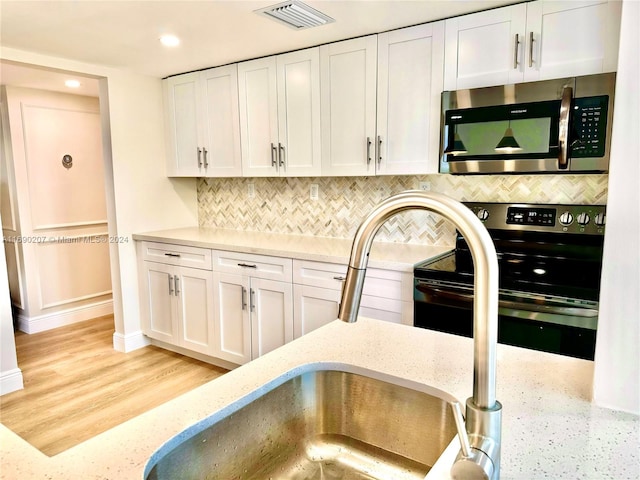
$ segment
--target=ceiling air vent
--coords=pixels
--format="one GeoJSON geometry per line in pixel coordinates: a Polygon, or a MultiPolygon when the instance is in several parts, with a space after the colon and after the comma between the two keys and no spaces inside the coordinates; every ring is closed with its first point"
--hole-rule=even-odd
{"type": "Polygon", "coordinates": [[[297,0],[289,0],[289,1],[274,5],[261,9],[255,11],[256,13],[268,16],[268,17],[281,22],[292,28],[297,30],[319,26],[334,22],[334,19],[297,0]]]}

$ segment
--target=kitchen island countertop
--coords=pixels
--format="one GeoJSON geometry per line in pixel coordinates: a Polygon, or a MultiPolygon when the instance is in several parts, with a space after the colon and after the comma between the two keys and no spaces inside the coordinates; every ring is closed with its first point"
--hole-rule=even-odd
{"type": "MultiPolygon", "coordinates": [[[[0,475],[7,479],[111,479],[116,480],[141,479],[147,463],[152,454],[177,434],[240,399],[248,400],[260,395],[262,386],[279,378],[290,378],[305,370],[350,365],[376,371],[439,388],[463,401],[472,393],[472,339],[362,318],[352,325],[335,321],[179,397],[53,457],[48,458],[5,427],[0,425],[1,462],[0,475]]],[[[593,371],[593,362],[498,344],[497,398],[503,406],[502,479],[534,480],[543,479],[632,480],[640,477],[639,439],[640,423],[638,416],[595,406],[590,401],[593,371]]],[[[448,478],[449,460],[437,463],[428,478],[448,478]]],[[[450,451],[457,449],[452,442],[450,451]]]]}
{"type": "MultiPolygon", "coordinates": [[[[175,229],[133,234],[133,240],[176,244],[238,252],[284,257],[311,261],[348,264],[352,243],[352,239],[345,239],[293,234],[285,234],[198,227],[187,227],[175,229]]],[[[417,263],[452,250],[454,246],[442,245],[428,245],[382,242],[374,241],[371,251],[369,267],[409,272],[413,272],[413,267],[417,263]]]]}

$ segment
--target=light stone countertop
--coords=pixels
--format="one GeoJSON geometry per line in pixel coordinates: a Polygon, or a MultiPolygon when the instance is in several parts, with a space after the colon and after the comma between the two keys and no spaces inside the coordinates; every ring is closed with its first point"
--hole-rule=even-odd
{"type": "MultiPolygon", "coordinates": [[[[282,234],[195,227],[182,228],[134,234],[132,239],[176,244],[231,251],[292,258],[311,261],[348,264],[352,244],[352,240],[304,235],[282,234]]],[[[409,272],[413,272],[413,267],[417,263],[452,250],[453,246],[441,246],[399,243],[374,242],[370,255],[369,267],[409,272]]]]}
{"type": "MultiPolygon", "coordinates": [[[[141,479],[148,460],[161,446],[185,429],[211,416],[220,417],[221,411],[237,400],[247,401],[260,395],[266,384],[282,377],[290,378],[303,371],[343,365],[363,368],[429,385],[444,391],[463,401],[472,394],[472,339],[362,318],[352,325],[335,321],[146,413],[51,458],[46,457],[3,426],[0,426],[0,473],[4,479],[55,479],[68,480],[111,479],[116,480],[141,479]]],[[[502,480],[535,480],[539,479],[634,480],[640,477],[640,458],[639,454],[640,422],[637,416],[595,406],[590,403],[593,369],[593,362],[503,345],[497,345],[497,398],[503,406],[502,480]]],[[[426,478],[447,479],[451,458],[442,458],[426,478]]],[[[455,455],[457,448],[455,438],[445,455],[455,455]]]]}

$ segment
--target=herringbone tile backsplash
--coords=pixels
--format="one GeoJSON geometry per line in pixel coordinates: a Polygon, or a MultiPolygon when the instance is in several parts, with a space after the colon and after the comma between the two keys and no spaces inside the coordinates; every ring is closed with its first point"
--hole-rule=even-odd
{"type": "MultiPolygon", "coordinates": [[[[198,178],[199,225],[205,227],[229,228],[240,230],[299,234],[343,238],[352,238],[361,221],[379,201],[395,193],[419,187],[419,182],[428,182],[432,191],[443,193],[461,201],[483,201],[537,203],[606,204],[608,175],[500,175],[478,176],[426,175],[422,176],[340,177],[306,178],[198,178]],[[319,186],[319,200],[310,200],[310,187],[313,183],[319,186]],[[253,199],[248,196],[248,186],[252,182],[256,193],[253,199]]],[[[403,213],[392,218],[381,228],[375,239],[384,241],[442,245],[452,245],[456,229],[449,222],[434,214],[416,211],[403,213]]]]}

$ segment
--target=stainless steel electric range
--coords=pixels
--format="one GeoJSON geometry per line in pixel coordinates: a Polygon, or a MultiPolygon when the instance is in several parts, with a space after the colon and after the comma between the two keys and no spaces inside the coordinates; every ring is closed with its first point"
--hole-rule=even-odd
{"type": "MultiPolygon", "coordinates": [[[[512,345],[592,360],[594,356],[605,222],[605,206],[512,204],[496,203],[466,203],[487,228],[495,244],[499,263],[499,342],[512,345]]],[[[463,237],[458,232],[454,251],[416,266],[414,273],[414,326],[471,337],[473,329],[472,303],[473,299],[473,264],[470,251],[463,237]]]]}

